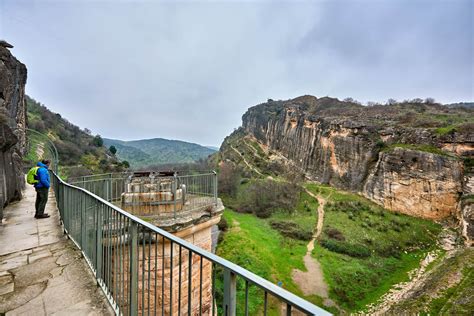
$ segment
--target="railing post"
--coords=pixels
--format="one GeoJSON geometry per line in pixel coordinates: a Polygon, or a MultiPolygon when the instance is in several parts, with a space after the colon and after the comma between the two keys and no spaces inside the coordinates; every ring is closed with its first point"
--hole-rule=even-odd
{"type": "Polygon", "coordinates": [[[224,294],[223,311],[225,316],[236,316],[236,276],[230,269],[224,268],[224,294]]]}
{"type": "Polygon", "coordinates": [[[60,218],[59,220],[61,225],[61,223],[64,217],[64,198],[63,193],[64,189],[54,177],[55,181],[54,182],[56,194],[56,198],[57,204],[60,214],[60,218]]]}
{"type": "Polygon", "coordinates": [[[177,183],[178,177],[177,179],[177,174],[175,171],[174,176],[173,187],[174,205],[174,217],[176,220],[177,204],[177,183]]]}
{"type": "Polygon", "coordinates": [[[214,188],[213,192],[214,196],[214,202],[216,206],[217,204],[217,195],[218,197],[217,192],[218,192],[217,189],[217,175],[216,171],[213,171],[214,179],[213,179],[214,184],[214,188]]]}
{"type": "MultiPolygon", "coordinates": [[[[108,196],[108,181],[109,180],[105,179],[103,181],[103,186],[102,191],[103,189],[103,195],[98,195],[100,196],[106,200],[109,201],[108,196]]],[[[92,181],[91,183],[93,183],[92,181]]]]}
{"type": "Polygon", "coordinates": [[[60,185],[61,189],[62,205],[61,223],[62,221],[63,226],[65,226],[66,206],[67,205],[66,200],[66,187],[59,181],[57,181],[59,187],[60,185]]]}
{"type": "Polygon", "coordinates": [[[113,176],[111,172],[109,175],[108,196],[107,202],[108,200],[108,202],[112,202],[113,200],[113,184],[112,186],[113,180],[113,176]]]}
{"type": "Polygon", "coordinates": [[[97,224],[96,222],[97,227],[96,234],[97,232],[96,239],[96,278],[98,283],[100,278],[102,278],[102,270],[103,272],[102,265],[103,243],[103,231],[102,233],[103,223],[102,215],[103,213],[103,205],[102,205],[98,207],[97,218],[97,224]]]}
{"type": "Polygon", "coordinates": [[[130,306],[130,311],[129,315],[138,315],[138,224],[130,220],[130,226],[131,242],[129,262],[130,272],[129,298],[130,306]]]}
{"type": "Polygon", "coordinates": [[[85,221],[87,208],[86,197],[84,194],[81,194],[81,218],[80,222],[81,228],[81,250],[84,252],[86,252],[86,225],[85,221]]]}

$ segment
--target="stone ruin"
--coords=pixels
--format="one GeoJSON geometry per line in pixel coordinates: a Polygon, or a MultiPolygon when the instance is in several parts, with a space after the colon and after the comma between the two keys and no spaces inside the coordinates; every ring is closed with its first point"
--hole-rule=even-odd
{"type": "Polygon", "coordinates": [[[176,173],[172,172],[161,172],[157,173],[151,172],[136,172],[129,176],[125,184],[125,192],[122,194],[121,205],[123,209],[137,216],[155,216],[158,218],[176,216],[176,213],[182,210],[186,200],[186,188],[185,184],[177,185],[176,173]]]}

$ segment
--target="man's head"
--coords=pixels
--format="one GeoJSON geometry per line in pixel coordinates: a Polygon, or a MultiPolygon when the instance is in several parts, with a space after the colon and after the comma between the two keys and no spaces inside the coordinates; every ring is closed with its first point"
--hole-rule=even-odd
{"type": "Polygon", "coordinates": [[[50,165],[50,160],[43,160],[40,162],[49,167],[50,165]]]}

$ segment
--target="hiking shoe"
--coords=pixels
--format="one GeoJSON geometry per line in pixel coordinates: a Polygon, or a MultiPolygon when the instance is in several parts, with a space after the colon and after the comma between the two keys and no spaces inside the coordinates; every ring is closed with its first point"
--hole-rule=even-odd
{"type": "Polygon", "coordinates": [[[37,215],[34,217],[38,219],[45,218],[49,218],[50,216],[49,214],[45,213],[41,215],[37,215]]]}

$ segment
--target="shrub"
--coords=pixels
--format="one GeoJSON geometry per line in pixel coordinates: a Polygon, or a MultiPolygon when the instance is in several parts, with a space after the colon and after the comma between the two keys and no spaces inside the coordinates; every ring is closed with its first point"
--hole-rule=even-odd
{"type": "Polygon", "coordinates": [[[261,218],[269,218],[273,212],[277,210],[282,210],[288,212],[292,212],[296,206],[302,188],[297,184],[267,179],[265,180],[258,180],[250,184],[246,189],[242,191],[236,204],[236,208],[239,212],[252,213],[261,218]]]}
{"type": "Polygon", "coordinates": [[[240,180],[240,184],[245,184],[249,182],[251,180],[248,178],[243,178],[240,180]]]}
{"type": "Polygon", "coordinates": [[[255,215],[260,218],[269,218],[272,214],[273,213],[272,209],[268,208],[258,208],[254,210],[255,215]]]}
{"type": "Polygon", "coordinates": [[[296,223],[289,221],[283,221],[271,220],[270,223],[271,227],[276,230],[280,232],[283,236],[299,240],[303,240],[306,241],[311,240],[313,234],[311,231],[305,230],[296,223]]]}
{"type": "Polygon", "coordinates": [[[400,258],[401,254],[401,249],[397,242],[391,242],[390,244],[383,246],[377,246],[375,250],[377,254],[383,257],[391,257],[400,258]]]}
{"type": "Polygon", "coordinates": [[[325,234],[329,237],[327,238],[334,239],[340,241],[344,241],[345,239],[345,238],[342,232],[335,228],[332,228],[330,227],[324,230],[325,234]]]}
{"type": "Polygon", "coordinates": [[[73,166],[68,168],[68,178],[72,178],[90,175],[92,174],[90,170],[82,166],[73,166]]]}
{"type": "Polygon", "coordinates": [[[116,148],[114,145],[112,145],[109,147],[109,151],[113,154],[111,155],[115,155],[117,153],[117,149],[116,148]]]}
{"type": "Polygon", "coordinates": [[[474,158],[466,157],[468,158],[464,158],[463,161],[465,169],[469,171],[473,169],[474,169],[474,158]]]}
{"type": "Polygon", "coordinates": [[[339,241],[332,239],[323,239],[320,243],[322,247],[326,248],[330,251],[348,255],[352,257],[359,258],[365,258],[370,257],[371,253],[369,249],[362,245],[356,244],[352,244],[347,242],[339,241]]]}
{"type": "Polygon", "coordinates": [[[220,167],[218,177],[218,181],[219,185],[218,188],[220,194],[226,194],[230,196],[234,196],[236,195],[241,176],[240,173],[240,169],[231,163],[224,162],[220,167]]]}
{"type": "Polygon", "coordinates": [[[457,131],[461,133],[469,133],[473,131],[474,129],[474,123],[470,122],[466,123],[464,123],[460,125],[456,128],[457,131]]]}
{"type": "Polygon", "coordinates": [[[102,147],[103,145],[103,140],[100,135],[97,135],[93,138],[92,143],[93,145],[97,147],[102,147]]]}
{"type": "Polygon", "coordinates": [[[378,139],[375,145],[375,147],[379,150],[381,150],[386,147],[386,143],[381,139],[378,139]]]}
{"type": "Polygon", "coordinates": [[[224,232],[228,230],[228,224],[227,220],[223,217],[221,217],[221,219],[217,225],[219,229],[220,230],[224,232]]]}

